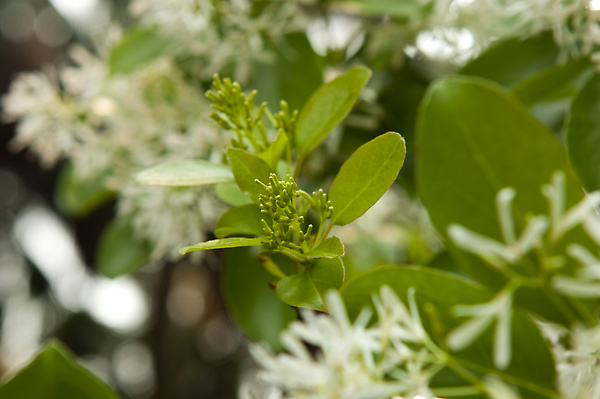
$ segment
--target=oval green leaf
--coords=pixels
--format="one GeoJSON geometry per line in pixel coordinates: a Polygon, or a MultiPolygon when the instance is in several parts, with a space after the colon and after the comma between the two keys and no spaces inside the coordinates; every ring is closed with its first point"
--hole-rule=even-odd
{"type": "Polygon", "coordinates": [[[121,41],[111,50],[108,62],[111,74],[129,74],[135,71],[163,55],[171,45],[171,40],[163,35],[155,28],[139,28],[128,32],[121,41]]]}
{"type": "Polygon", "coordinates": [[[115,193],[107,189],[105,183],[106,179],[109,175],[108,171],[101,174],[90,179],[82,179],[76,174],[72,164],[66,164],[60,171],[55,189],[54,196],[55,201],[60,210],[68,215],[78,217],[84,217],[100,206],[111,200],[115,197],[115,193]]]}
{"type": "Polygon", "coordinates": [[[220,249],[229,248],[244,247],[255,246],[261,246],[263,238],[253,238],[233,237],[225,238],[212,240],[200,243],[190,246],[181,248],[179,252],[183,255],[193,251],[204,250],[220,249]]]}
{"type": "Polygon", "coordinates": [[[217,223],[216,228],[214,233],[217,238],[221,238],[233,235],[245,235],[262,236],[264,235],[263,226],[260,219],[265,219],[266,216],[262,213],[257,205],[253,204],[248,204],[232,208],[223,214],[217,223]]]}
{"type": "Polygon", "coordinates": [[[208,185],[220,183],[231,183],[235,181],[232,172],[226,165],[216,164],[207,161],[197,160],[184,160],[165,163],[140,172],[136,178],[136,183],[143,185],[182,186],[187,186],[208,185]]]}
{"type": "Polygon", "coordinates": [[[276,288],[276,293],[282,301],[292,306],[297,307],[325,311],[324,298],[326,293],[332,289],[338,289],[342,286],[344,279],[344,268],[342,260],[338,257],[330,259],[326,258],[320,259],[313,265],[304,272],[287,277],[278,282],[276,288]]]}
{"type": "Polygon", "coordinates": [[[96,262],[98,270],[101,274],[109,278],[113,278],[136,271],[147,263],[150,257],[151,249],[147,243],[142,242],[135,238],[135,234],[134,230],[128,221],[120,218],[116,218],[109,223],[104,229],[100,238],[96,255],[96,262]]]}
{"type": "Polygon", "coordinates": [[[354,67],[343,75],[323,85],[313,94],[300,113],[297,122],[295,142],[301,155],[306,155],[319,145],[322,141],[349,113],[357,100],[362,89],[372,74],[367,67],[354,67]]]}
{"type": "MultiPolygon", "coordinates": [[[[484,303],[492,299],[493,294],[482,288],[450,274],[426,268],[417,268],[402,266],[390,266],[370,271],[347,283],[341,291],[342,296],[351,317],[356,317],[362,308],[367,305],[372,306],[372,294],[379,293],[380,287],[386,285],[393,289],[401,300],[407,305],[407,292],[410,287],[415,287],[415,296],[421,319],[426,330],[434,341],[443,348],[448,333],[462,323],[466,319],[453,316],[452,309],[455,305],[484,303]]],[[[554,361],[546,342],[534,322],[523,313],[515,310],[512,326],[512,361],[506,370],[500,371],[495,368],[492,355],[493,339],[491,329],[470,346],[463,350],[449,353],[453,358],[467,368],[487,374],[492,373],[520,387],[522,398],[558,397],[554,361]]]]}
{"type": "Polygon", "coordinates": [[[340,257],[344,255],[344,247],[342,241],[337,237],[333,236],[326,239],[314,248],[306,253],[305,255],[309,258],[313,259],[318,258],[333,258],[340,257]]]}
{"type": "Polygon", "coordinates": [[[34,398],[55,399],[119,399],[118,395],[102,380],[75,360],[66,347],[57,341],[50,341],[34,359],[30,364],[0,385],[0,398],[15,399],[30,399],[34,398]]]}
{"type": "Polygon", "coordinates": [[[263,159],[246,151],[235,148],[229,148],[227,153],[235,180],[241,190],[250,195],[256,203],[259,194],[264,194],[263,188],[255,180],[257,179],[265,184],[268,184],[270,174],[275,172],[263,159]]]}
{"type": "Polygon", "coordinates": [[[333,207],[333,215],[332,222],[337,225],[344,225],[351,222],[366,212],[369,208],[375,204],[395,180],[403,164],[405,156],[405,141],[398,133],[388,132],[370,141],[358,148],[342,166],[329,191],[329,198],[333,207]]]}

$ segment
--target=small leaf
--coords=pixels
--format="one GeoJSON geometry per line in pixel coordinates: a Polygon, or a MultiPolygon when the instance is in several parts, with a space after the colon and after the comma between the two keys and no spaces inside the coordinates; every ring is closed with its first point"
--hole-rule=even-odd
{"type": "Polygon", "coordinates": [[[165,163],[143,171],[136,176],[136,183],[144,185],[183,186],[188,186],[207,185],[221,183],[230,183],[234,182],[234,178],[230,168],[225,165],[211,163],[211,162],[199,160],[184,160],[165,163]]]}
{"type": "Polygon", "coordinates": [[[270,174],[275,172],[266,162],[259,157],[241,149],[233,148],[229,148],[227,152],[235,180],[241,190],[245,192],[251,196],[256,203],[259,194],[264,194],[264,190],[255,180],[257,179],[265,184],[268,184],[270,174]]]}
{"type": "Polygon", "coordinates": [[[333,214],[332,223],[343,226],[359,217],[375,204],[395,180],[403,164],[405,155],[405,141],[398,133],[389,132],[370,141],[358,148],[342,166],[329,191],[329,198],[333,207],[333,214]]]}
{"type": "Polygon", "coordinates": [[[297,319],[297,313],[289,306],[281,301],[267,283],[271,280],[271,275],[266,272],[263,267],[257,260],[256,255],[248,248],[239,248],[226,251],[224,256],[222,282],[224,298],[227,306],[233,318],[240,326],[245,334],[255,341],[266,341],[273,349],[281,349],[279,334],[291,321],[297,319]]]}
{"type": "Polygon", "coordinates": [[[305,254],[309,258],[333,258],[340,257],[344,255],[344,247],[341,241],[338,237],[333,236],[326,239],[314,248],[305,254]]]}
{"type": "Polygon", "coordinates": [[[232,235],[247,235],[262,236],[264,235],[263,226],[260,219],[265,219],[266,216],[262,213],[257,205],[253,204],[249,204],[232,208],[223,214],[217,223],[214,235],[218,238],[222,238],[232,235]]]}
{"type": "Polygon", "coordinates": [[[217,195],[219,199],[228,204],[234,206],[239,206],[248,204],[252,204],[253,202],[239,187],[236,183],[221,183],[216,185],[215,190],[217,195]]]}
{"type": "Polygon", "coordinates": [[[109,173],[103,173],[99,176],[88,179],[82,179],[77,176],[72,165],[67,163],[60,171],[54,195],[55,201],[59,209],[66,214],[72,216],[81,217],[85,216],[103,204],[114,198],[115,193],[107,189],[104,182],[109,173]]]}
{"type": "Polygon", "coordinates": [[[341,259],[337,257],[332,259],[324,258],[320,259],[305,271],[285,278],[278,282],[276,288],[276,293],[282,301],[292,306],[325,311],[324,302],[325,293],[332,289],[338,289],[342,286],[344,278],[344,267],[341,259]]]}
{"type": "Polygon", "coordinates": [[[135,233],[128,221],[120,218],[115,218],[105,228],[101,235],[96,255],[96,262],[98,270],[101,274],[109,278],[113,278],[136,271],[147,263],[150,256],[151,250],[147,243],[141,242],[135,238],[135,233]]]}
{"type": "Polygon", "coordinates": [[[288,145],[289,140],[286,134],[282,131],[280,131],[275,139],[263,153],[259,154],[259,157],[265,161],[272,169],[276,169],[279,162],[288,145]]]}
{"type": "Polygon", "coordinates": [[[298,118],[295,141],[300,154],[305,155],[311,152],[349,113],[357,100],[362,89],[372,74],[366,67],[354,67],[345,74],[323,85],[313,94],[300,113],[298,118]]]}
{"type": "Polygon", "coordinates": [[[155,28],[139,28],[131,31],[126,34],[121,42],[112,49],[109,56],[109,65],[111,74],[129,74],[133,72],[163,55],[171,45],[171,40],[165,37],[155,28]]]}
{"type": "Polygon", "coordinates": [[[573,101],[570,112],[570,116],[567,127],[567,136],[566,141],[571,162],[574,166],[578,175],[587,189],[591,191],[600,189],[600,113],[597,106],[600,102],[600,76],[596,75],[589,80],[573,101]]]}
{"type": "Polygon", "coordinates": [[[183,255],[193,251],[204,250],[216,249],[231,248],[242,247],[257,246],[261,246],[263,238],[253,238],[233,237],[225,238],[212,240],[201,243],[191,246],[181,248],[179,252],[183,255]]]}
{"type": "Polygon", "coordinates": [[[118,399],[118,395],[103,381],[89,370],[77,362],[63,345],[56,341],[50,341],[34,359],[30,364],[0,385],[0,397],[8,399],[31,399],[35,398],[54,399],[118,399]]]}

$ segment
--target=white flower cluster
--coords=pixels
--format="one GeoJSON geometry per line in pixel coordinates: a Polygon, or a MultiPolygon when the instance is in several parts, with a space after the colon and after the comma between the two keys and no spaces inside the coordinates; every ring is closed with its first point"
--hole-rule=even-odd
{"type": "Polygon", "coordinates": [[[163,34],[174,39],[176,43],[173,47],[178,54],[200,57],[199,71],[195,71],[204,79],[208,79],[217,71],[221,71],[228,66],[234,66],[233,77],[241,83],[246,82],[251,72],[252,64],[257,61],[269,63],[273,55],[266,48],[264,39],[278,43],[286,33],[303,30],[307,23],[307,17],[302,7],[306,0],[283,1],[267,2],[257,7],[252,0],[233,0],[221,1],[199,0],[134,0],[130,7],[132,14],[140,19],[143,24],[158,27],[163,34]]]}
{"type": "Polygon", "coordinates": [[[308,311],[302,312],[303,322],[293,322],[282,335],[282,342],[289,353],[276,355],[257,344],[251,348],[254,358],[262,368],[262,378],[273,386],[268,398],[313,399],[333,399],[386,398],[402,396],[407,399],[418,398],[434,398],[428,386],[431,376],[439,370],[440,359],[429,350],[425,342],[429,340],[421,322],[414,298],[414,289],[408,290],[409,308],[405,306],[390,288],[384,286],[374,300],[378,322],[369,326],[372,312],[368,307],[361,312],[354,323],[350,322],[339,293],[332,291],[325,298],[330,315],[318,314],[308,311]],[[307,344],[314,349],[309,351],[307,344]]]}

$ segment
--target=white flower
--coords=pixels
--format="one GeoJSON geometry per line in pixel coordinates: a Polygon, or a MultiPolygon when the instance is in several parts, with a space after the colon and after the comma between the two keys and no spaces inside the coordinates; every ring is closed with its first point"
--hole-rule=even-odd
{"type": "Polygon", "coordinates": [[[371,310],[363,310],[354,323],[350,322],[340,296],[335,290],[327,294],[326,302],[330,315],[317,314],[307,311],[302,312],[303,322],[293,322],[282,335],[282,342],[288,353],[274,355],[261,346],[253,346],[251,350],[255,359],[263,369],[262,378],[284,393],[286,398],[343,399],[382,399],[397,395],[411,398],[421,395],[425,398],[434,398],[428,386],[432,374],[431,367],[439,361],[423,344],[426,334],[421,324],[414,300],[414,289],[409,292],[409,309],[402,303],[391,289],[383,286],[379,297],[375,297],[375,306],[379,322],[369,327],[371,310]],[[306,344],[316,347],[315,351],[308,351],[306,344]]]}

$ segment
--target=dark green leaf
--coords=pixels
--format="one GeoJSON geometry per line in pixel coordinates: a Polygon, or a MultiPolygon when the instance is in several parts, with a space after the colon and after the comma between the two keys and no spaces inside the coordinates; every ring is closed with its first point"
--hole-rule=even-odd
{"type": "Polygon", "coordinates": [[[114,198],[114,192],[108,190],[105,186],[105,178],[109,175],[107,173],[88,179],[82,179],[77,176],[71,164],[67,164],[61,170],[59,174],[54,196],[57,205],[61,211],[68,215],[72,216],[81,217],[85,216],[98,207],[114,198]]]}
{"type": "Polygon", "coordinates": [[[233,148],[229,148],[227,153],[235,180],[241,190],[249,194],[257,203],[257,198],[259,194],[264,194],[263,188],[255,180],[257,179],[263,183],[268,185],[270,173],[276,173],[266,162],[259,157],[241,149],[233,148]]]}
{"type": "Polygon", "coordinates": [[[372,140],[358,148],[342,166],[329,191],[329,198],[333,207],[333,215],[332,222],[338,225],[344,225],[359,217],[375,204],[395,180],[403,164],[405,155],[405,141],[398,133],[389,132],[372,140]]]}
{"type": "MultiPolygon", "coordinates": [[[[447,333],[466,320],[453,316],[452,308],[457,305],[485,303],[492,299],[492,293],[480,287],[448,274],[430,269],[397,266],[375,269],[347,283],[341,292],[350,315],[354,318],[365,305],[371,305],[371,295],[379,292],[381,286],[386,285],[393,289],[402,301],[407,305],[407,293],[410,286],[415,288],[415,297],[424,327],[434,341],[443,348],[447,333]]],[[[459,352],[451,352],[452,356],[467,368],[472,368],[479,373],[493,373],[523,388],[521,393],[524,398],[557,397],[554,361],[545,341],[535,324],[530,318],[518,311],[514,314],[512,326],[512,360],[507,370],[499,371],[494,367],[492,351],[493,339],[491,329],[469,347],[459,352]]]]}
{"type": "Polygon", "coordinates": [[[228,166],[200,160],[184,160],[165,163],[143,171],[136,176],[136,184],[147,185],[180,186],[186,186],[207,185],[221,183],[230,183],[234,182],[233,174],[228,166]]]}
{"type": "Polygon", "coordinates": [[[305,271],[282,279],[277,284],[276,290],[277,294],[282,301],[292,306],[317,310],[324,311],[324,297],[328,290],[340,288],[343,283],[344,277],[344,268],[340,257],[330,259],[328,258],[321,258],[305,271]]]}
{"type": "Polygon", "coordinates": [[[600,104],[600,76],[596,75],[588,81],[572,103],[569,121],[567,127],[567,144],[570,160],[586,188],[591,191],[600,189],[600,110],[597,105],[600,104]]]}
{"type": "Polygon", "coordinates": [[[538,36],[530,37],[524,40],[520,38],[511,38],[497,43],[462,68],[461,74],[485,78],[500,84],[505,87],[513,87],[518,83],[533,76],[549,67],[555,65],[559,55],[559,49],[555,43],[552,32],[548,31],[543,33],[538,36]]]}
{"type": "Polygon", "coordinates": [[[296,319],[296,312],[288,305],[281,302],[273,290],[269,287],[268,282],[271,277],[263,268],[253,253],[247,248],[226,250],[224,261],[222,282],[225,301],[233,317],[247,335],[255,341],[266,341],[273,348],[280,349],[279,334],[287,325],[291,321],[296,319]]]}
{"type": "Polygon", "coordinates": [[[217,223],[214,235],[218,238],[222,238],[232,235],[247,235],[262,236],[264,235],[263,226],[260,219],[265,219],[265,215],[261,212],[259,207],[253,203],[232,208],[223,214],[217,223]]]}
{"type": "Polygon", "coordinates": [[[107,225],[101,235],[96,255],[96,260],[98,271],[106,277],[113,278],[136,271],[147,263],[151,252],[151,250],[147,243],[143,242],[136,238],[134,230],[127,220],[120,218],[116,218],[107,225]]]}
{"type": "Polygon", "coordinates": [[[118,399],[118,395],[104,382],[90,371],[77,362],[63,345],[56,341],[50,341],[29,365],[0,385],[0,397],[8,399],[31,399],[35,398],[52,399],[118,399]]]}
{"type": "Polygon", "coordinates": [[[157,28],[139,28],[131,31],[126,34],[121,42],[114,47],[109,56],[109,65],[111,74],[129,74],[158,58],[166,52],[171,44],[171,40],[161,35],[157,28]]]}
{"type": "Polygon", "coordinates": [[[244,247],[255,246],[261,246],[262,238],[253,238],[233,237],[225,238],[212,240],[196,244],[192,246],[184,247],[179,250],[182,255],[193,251],[204,250],[218,249],[229,248],[244,247]]]}
{"type": "Polygon", "coordinates": [[[344,255],[344,247],[340,239],[334,236],[326,239],[314,248],[305,254],[309,258],[332,258],[339,257],[344,255]]]}
{"type": "Polygon", "coordinates": [[[354,67],[345,74],[323,85],[313,94],[300,113],[298,118],[296,132],[296,144],[300,154],[305,155],[309,153],[322,142],[325,137],[348,115],[357,100],[362,89],[372,73],[366,67],[354,67]]]}

